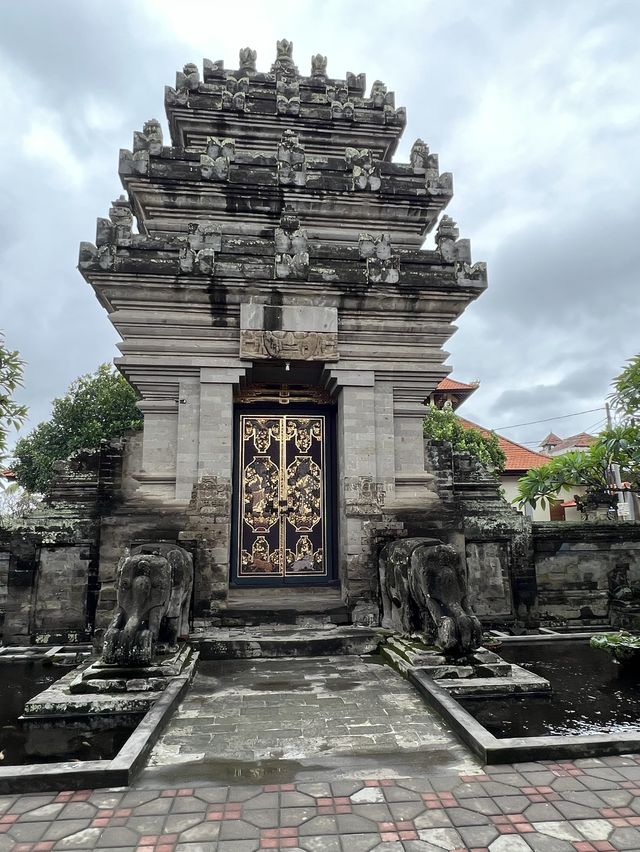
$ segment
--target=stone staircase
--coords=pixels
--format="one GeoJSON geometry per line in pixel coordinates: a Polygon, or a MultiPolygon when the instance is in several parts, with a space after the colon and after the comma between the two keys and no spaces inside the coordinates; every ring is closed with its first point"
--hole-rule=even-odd
{"type": "Polygon", "coordinates": [[[350,615],[337,589],[324,587],[292,587],[294,588],[232,589],[228,601],[228,606],[206,622],[196,622],[190,641],[203,660],[223,659],[328,656],[373,653],[383,637],[378,629],[350,625],[350,615]]]}

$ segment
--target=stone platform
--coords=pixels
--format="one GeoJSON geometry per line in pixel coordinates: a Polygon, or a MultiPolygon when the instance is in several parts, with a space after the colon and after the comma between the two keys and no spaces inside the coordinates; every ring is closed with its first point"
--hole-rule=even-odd
{"type": "Polygon", "coordinates": [[[333,624],[320,624],[310,617],[303,625],[292,626],[279,624],[240,628],[211,628],[193,633],[190,637],[191,646],[198,651],[202,660],[292,657],[311,657],[333,655],[365,654],[374,652],[386,634],[384,630],[355,626],[337,626],[333,624]]]}

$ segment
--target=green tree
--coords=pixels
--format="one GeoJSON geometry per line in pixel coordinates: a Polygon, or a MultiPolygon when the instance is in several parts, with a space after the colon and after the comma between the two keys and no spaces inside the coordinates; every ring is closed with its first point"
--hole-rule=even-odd
{"type": "Polygon", "coordinates": [[[640,423],[638,417],[640,410],[640,354],[630,360],[627,367],[612,381],[613,391],[610,398],[621,419],[620,424],[602,432],[594,443],[584,452],[570,452],[554,458],[540,468],[530,470],[518,483],[519,493],[515,501],[521,506],[530,503],[534,508],[539,500],[544,508],[545,501],[554,499],[563,489],[586,488],[587,496],[611,495],[620,490],[615,484],[612,466],[619,465],[622,481],[630,483],[630,490],[636,493],[640,492],[640,423]]]}
{"type": "Polygon", "coordinates": [[[614,390],[610,397],[614,408],[619,415],[624,419],[632,418],[636,419],[640,417],[640,353],[629,360],[628,364],[614,380],[613,385],[614,390]]]}
{"type": "Polygon", "coordinates": [[[451,408],[438,409],[434,406],[430,406],[425,417],[423,427],[424,435],[433,440],[447,442],[456,450],[468,452],[481,462],[487,469],[497,475],[503,471],[506,459],[497,437],[493,432],[485,434],[476,429],[463,426],[459,418],[451,408]]]}
{"type": "Polygon", "coordinates": [[[7,458],[8,436],[11,429],[19,429],[27,415],[27,407],[15,402],[14,395],[15,391],[22,386],[24,364],[17,351],[8,349],[5,344],[4,335],[0,331],[0,466],[4,466],[7,458]]]}
{"type": "Polygon", "coordinates": [[[98,449],[101,441],[120,437],[128,431],[142,427],[142,416],[136,405],[135,391],[122,375],[109,365],[103,363],[95,373],[82,376],[73,382],[66,394],[62,397],[54,399],[51,419],[41,423],[28,435],[17,442],[14,455],[16,460],[14,467],[17,482],[30,492],[44,492],[52,477],[54,462],[68,457],[78,449],[98,449]]]}

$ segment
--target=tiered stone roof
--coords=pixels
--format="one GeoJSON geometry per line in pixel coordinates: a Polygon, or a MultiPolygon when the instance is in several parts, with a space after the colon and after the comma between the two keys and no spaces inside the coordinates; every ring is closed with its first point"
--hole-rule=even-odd
{"type": "Polygon", "coordinates": [[[432,362],[432,387],[444,376],[442,345],[453,331],[452,322],[486,287],[486,265],[471,262],[469,240],[461,239],[455,221],[442,213],[452,196],[452,175],[439,172],[438,159],[421,140],[415,141],[408,164],[390,161],[406,122],[405,109],[395,107],[394,95],[378,80],[365,95],[365,75],[348,73],[344,79],[328,77],[326,57],[314,56],[309,76],[301,75],[294,63],[290,41],[278,41],[276,60],[268,72],[257,71],[255,51],[241,49],[238,70],[226,70],[221,62],[204,61],[203,71],[190,63],[176,76],[176,86],[166,88],[165,101],[171,139],[166,145],[160,122],[151,119],[134,136],[132,150],[120,151],[119,173],[126,194],[112,204],[108,218],[98,220],[95,244],[81,243],[79,267],[124,338],[122,368],[134,384],[142,379],[131,367],[134,359],[147,369],[151,352],[158,353],[158,338],[172,337],[173,364],[193,368],[192,354],[237,355],[240,303],[263,300],[274,286],[286,285],[293,298],[313,298],[341,307],[341,357],[350,356],[350,326],[363,328],[355,316],[367,300],[367,311],[380,322],[358,337],[377,351],[384,333],[389,358],[397,361],[402,345],[412,347],[415,358],[432,362]],[[439,219],[435,250],[422,250],[422,241],[439,219]]]}

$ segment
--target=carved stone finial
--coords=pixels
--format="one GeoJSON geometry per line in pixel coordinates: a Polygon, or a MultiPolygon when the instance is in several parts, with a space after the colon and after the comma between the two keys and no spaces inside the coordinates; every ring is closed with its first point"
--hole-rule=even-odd
{"type": "Polygon", "coordinates": [[[355,106],[349,97],[348,87],[344,85],[338,86],[326,86],[326,92],[331,108],[331,119],[342,119],[353,120],[355,115],[355,106]]]}
{"type": "Polygon", "coordinates": [[[255,73],[256,69],[257,51],[247,47],[239,49],[239,58],[240,62],[239,66],[240,70],[246,73],[255,73]]]}
{"type": "Polygon", "coordinates": [[[359,253],[361,259],[366,259],[366,272],[367,280],[371,283],[379,283],[390,284],[399,282],[399,257],[392,252],[391,241],[389,234],[384,233],[377,237],[367,233],[360,233],[359,238],[359,253]]]}
{"type": "Polygon", "coordinates": [[[358,149],[349,146],[345,150],[345,163],[352,168],[352,189],[370,189],[374,191],[378,190],[381,185],[381,181],[379,173],[379,164],[374,161],[369,149],[358,149]]]}
{"type": "Polygon", "coordinates": [[[327,74],[327,57],[320,54],[317,54],[311,57],[311,78],[326,78],[327,74]]]}
{"type": "Polygon", "coordinates": [[[272,72],[282,72],[292,74],[297,73],[297,68],[294,63],[292,58],[293,42],[286,39],[277,40],[277,54],[276,59],[272,67],[272,72]]]}
{"type": "Polygon", "coordinates": [[[387,87],[382,81],[376,80],[372,85],[370,96],[371,101],[375,107],[381,108],[384,106],[387,93],[387,87]]]}
{"type": "Polygon", "coordinates": [[[410,156],[410,163],[414,170],[421,169],[427,169],[428,165],[429,149],[426,143],[422,139],[418,138],[414,143],[411,149],[410,156]]]}
{"type": "Polygon", "coordinates": [[[184,65],[182,72],[177,72],[176,77],[176,89],[178,90],[197,91],[200,84],[200,74],[198,66],[194,63],[188,63],[184,65]]]}
{"type": "Polygon", "coordinates": [[[163,135],[161,126],[159,120],[152,119],[145,122],[142,132],[135,131],[133,141],[133,150],[134,154],[142,151],[146,151],[151,155],[157,155],[161,154],[163,145],[163,135]]]}

